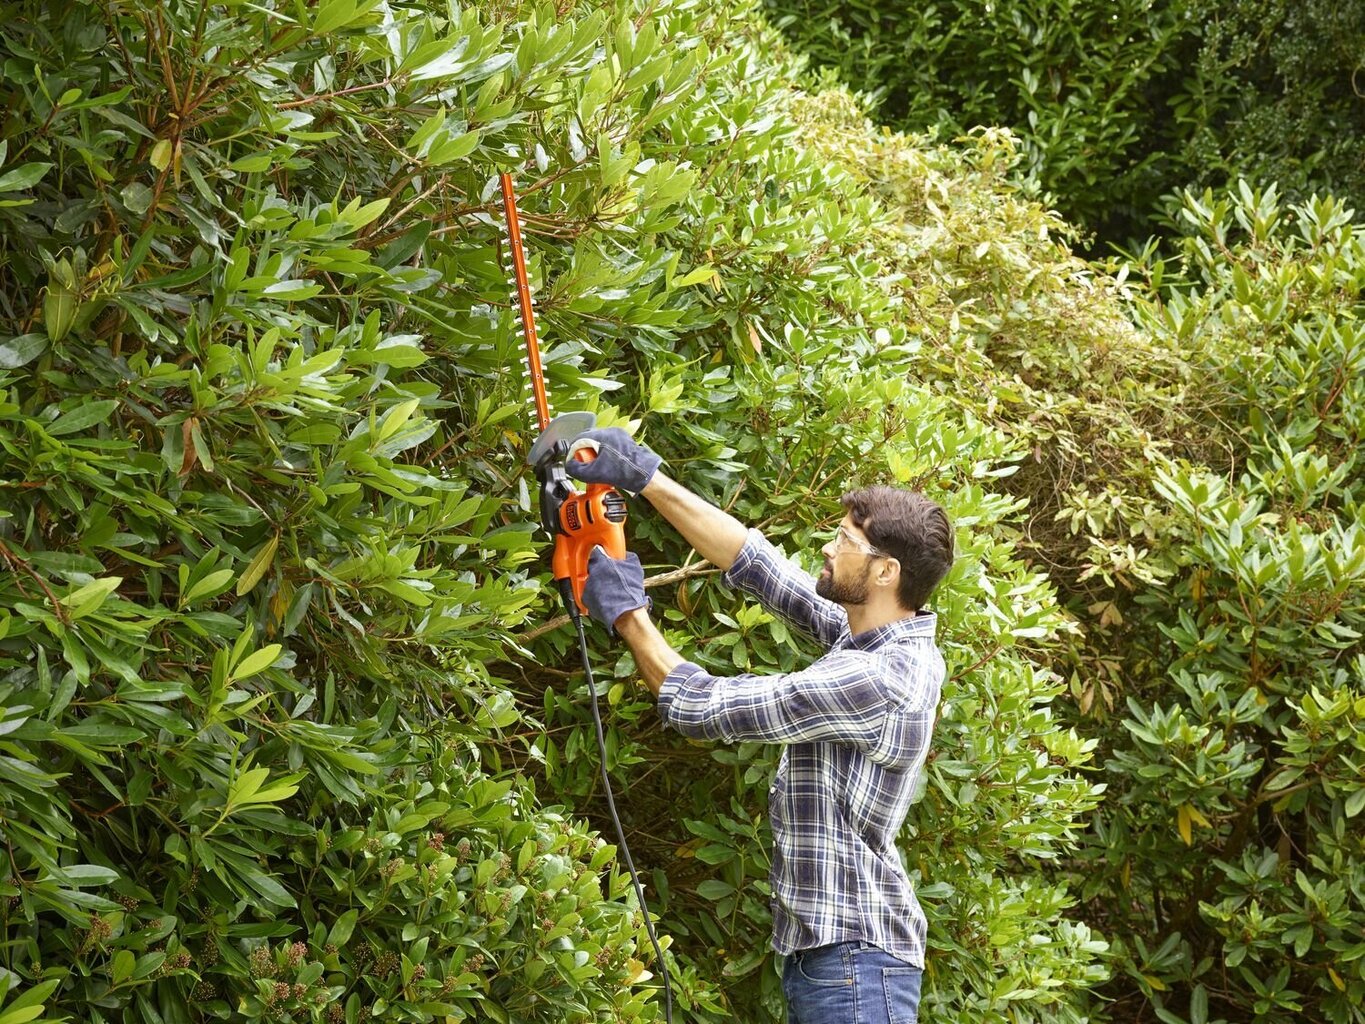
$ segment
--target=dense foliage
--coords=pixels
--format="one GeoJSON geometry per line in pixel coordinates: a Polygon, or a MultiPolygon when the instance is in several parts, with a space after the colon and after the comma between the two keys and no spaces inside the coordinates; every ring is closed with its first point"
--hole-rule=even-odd
{"type": "MultiPolygon", "coordinates": [[[[945,146],[875,128],[846,90],[808,90],[777,36],[745,5],[597,0],[559,4],[196,5],[73,1],[18,5],[0,30],[7,118],[0,133],[0,977],[0,1024],[39,1020],[661,1020],[661,1001],[642,917],[610,844],[584,682],[535,536],[521,362],[505,280],[495,174],[518,175],[555,406],[626,424],[668,458],[670,471],[811,566],[849,485],[883,479],[927,488],[957,522],[959,560],[935,600],[950,672],[924,788],[900,840],[932,929],[923,1013],[931,1021],[1361,1022],[1365,996],[1362,693],[1365,548],[1360,526],[1364,255],[1353,217],[1334,200],[1285,205],[1264,189],[1186,196],[1178,250],[1100,269],[1072,256],[1073,228],[1007,183],[1034,143],[993,129],[945,146]]],[[[592,634],[617,799],[665,941],[681,1021],[780,1020],[768,919],[766,794],[776,751],[692,744],[661,730],[628,655],[592,634]]],[[[785,670],[812,655],[762,610],[740,603],[643,503],[628,526],[670,638],[713,669],[785,670]]]]}
{"type": "Polygon", "coordinates": [[[1087,894],[1101,907],[1106,930],[1135,935],[1128,975],[1165,1021],[1239,1020],[1360,1022],[1365,1019],[1365,568],[1360,451],[1365,432],[1365,343],[1359,327],[1365,271],[1365,245],[1349,212],[1331,198],[1290,206],[1244,185],[1234,196],[1185,196],[1185,234],[1175,258],[1144,268],[1161,280],[1164,298],[1147,297],[1136,306],[1139,322],[1157,342],[1185,355],[1203,395],[1200,419],[1226,448],[1211,465],[1156,457],[1145,492],[1111,487],[1109,533],[1155,536],[1137,562],[1160,586],[1136,585],[1113,606],[1110,635],[1097,639],[1121,666],[1126,707],[1106,744],[1110,794],[1090,836],[1087,894]]]}
{"type": "Polygon", "coordinates": [[[1225,187],[1239,177],[1280,184],[1281,192],[1302,199],[1313,189],[1331,189],[1358,205],[1365,201],[1365,107],[1361,79],[1365,58],[1365,4],[1358,0],[1235,0],[1067,0],[1061,3],[1032,0],[973,0],[891,7],[868,0],[766,0],[767,8],[797,46],[854,88],[878,100],[880,117],[902,128],[954,137],[978,125],[1009,126],[1023,143],[1019,180],[1048,194],[1064,213],[1112,242],[1146,236],[1160,211],[1162,197],[1179,186],[1225,187]]]}
{"type": "MultiPolygon", "coordinates": [[[[76,2],[13,6],[0,33],[6,107],[0,180],[0,559],[0,823],[7,855],[0,871],[0,1020],[390,1019],[621,1020],[660,1018],[639,911],[597,828],[602,822],[581,679],[533,537],[517,344],[505,287],[494,183],[501,168],[518,173],[556,402],[640,426],[681,477],[807,558],[836,520],[841,489],[877,477],[916,483],[942,499],[961,527],[960,559],[939,600],[951,676],[926,790],[903,839],[939,949],[927,979],[925,1011],[940,1020],[1082,1020],[1106,943],[1067,915],[1068,890],[1037,867],[1066,852],[1100,791],[1078,775],[1092,747],[1051,716],[1060,681],[1044,667],[1063,621],[1048,583],[1018,560],[1009,538],[1018,502],[991,489],[1022,454],[1022,446],[919,384],[925,328],[894,294],[895,273],[875,260],[886,211],[798,134],[840,133],[848,110],[806,98],[775,36],[748,12],[704,4],[408,5],[333,0],[318,7],[76,2]]],[[[767,942],[765,797],[771,749],[705,749],[665,735],[629,686],[632,666],[598,636],[599,678],[612,714],[608,753],[668,946],[682,1020],[774,1019],[779,1006],[767,942]]],[[[636,510],[633,541],[672,589],[658,601],[680,645],[712,664],[782,669],[803,657],[779,623],[735,601],[645,509],[636,510]]],[[[921,172],[937,186],[970,168],[945,153],[921,172]]]]}

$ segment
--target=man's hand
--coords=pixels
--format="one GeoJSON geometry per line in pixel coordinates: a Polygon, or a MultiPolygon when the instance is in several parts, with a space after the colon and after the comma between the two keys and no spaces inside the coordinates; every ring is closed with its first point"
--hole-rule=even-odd
{"type": "Polygon", "coordinates": [[[623,560],[612,559],[602,547],[595,547],[589,559],[588,576],[583,589],[583,599],[592,618],[607,627],[613,636],[617,620],[629,611],[646,608],[649,602],[644,592],[644,574],[638,556],[630,551],[623,560]]]}
{"type": "Polygon", "coordinates": [[[597,455],[593,461],[584,463],[572,458],[568,459],[567,470],[571,476],[588,483],[604,483],[638,495],[649,484],[661,463],[661,458],[649,449],[636,443],[624,429],[617,427],[588,430],[574,441],[574,446],[585,440],[595,442],[597,455]]]}

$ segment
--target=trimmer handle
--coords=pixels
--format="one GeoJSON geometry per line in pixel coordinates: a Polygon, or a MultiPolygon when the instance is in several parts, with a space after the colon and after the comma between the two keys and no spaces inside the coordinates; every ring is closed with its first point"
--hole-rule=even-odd
{"type": "MultiPolygon", "coordinates": [[[[558,581],[568,581],[574,602],[581,613],[589,612],[581,597],[588,575],[588,563],[594,547],[601,546],[612,558],[623,559],[627,553],[624,525],[627,518],[627,507],[624,497],[609,484],[590,483],[583,492],[576,491],[566,476],[561,476],[554,490],[558,505],[555,527],[556,540],[552,563],[553,576],[558,581]]],[[[584,463],[593,461],[596,457],[595,445],[578,444],[569,457],[584,463]]],[[[543,488],[542,510],[550,497],[543,488]]]]}

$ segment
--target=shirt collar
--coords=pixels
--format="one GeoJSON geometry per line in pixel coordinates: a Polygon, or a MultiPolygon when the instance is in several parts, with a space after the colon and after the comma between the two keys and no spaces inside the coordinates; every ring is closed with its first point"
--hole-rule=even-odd
{"type": "Polygon", "coordinates": [[[926,637],[931,639],[935,635],[937,618],[934,612],[919,612],[921,613],[896,620],[849,637],[849,642],[851,646],[864,650],[873,650],[888,643],[904,639],[926,637]]]}

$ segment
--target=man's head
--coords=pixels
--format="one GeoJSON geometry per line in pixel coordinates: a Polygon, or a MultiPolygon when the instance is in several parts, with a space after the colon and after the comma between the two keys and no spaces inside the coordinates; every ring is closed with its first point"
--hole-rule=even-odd
{"type": "Polygon", "coordinates": [[[919,611],[950,568],[953,557],[953,533],[944,509],[920,493],[880,485],[844,494],[841,501],[847,513],[834,538],[821,549],[827,563],[816,584],[817,594],[842,605],[865,605],[879,591],[893,595],[905,612],[919,611]]]}

